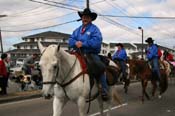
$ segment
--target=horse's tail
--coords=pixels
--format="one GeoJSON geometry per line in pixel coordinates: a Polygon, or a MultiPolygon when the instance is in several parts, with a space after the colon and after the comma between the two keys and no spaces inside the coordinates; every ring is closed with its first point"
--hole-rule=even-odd
{"type": "Polygon", "coordinates": [[[161,73],[160,86],[161,91],[160,89],[161,94],[165,92],[167,90],[168,86],[168,79],[166,73],[161,73]]]}
{"type": "Polygon", "coordinates": [[[170,63],[165,60],[163,60],[162,63],[164,67],[164,68],[166,71],[167,76],[169,76],[171,72],[171,67],[170,63]]]}

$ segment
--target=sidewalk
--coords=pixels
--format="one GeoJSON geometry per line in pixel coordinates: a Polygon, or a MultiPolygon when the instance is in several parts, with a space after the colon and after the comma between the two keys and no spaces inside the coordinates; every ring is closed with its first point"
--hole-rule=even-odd
{"type": "MultiPolygon", "coordinates": [[[[15,101],[19,101],[27,99],[35,98],[42,97],[41,90],[37,90],[23,91],[21,92],[16,90],[12,90],[12,87],[11,87],[8,92],[10,92],[6,95],[1,96],[0,94],[0,104],[7,103],[15,101]]],[[[122,85],[122,83],[120,82],[118,82],[118,85],[122,85]]],[[[130,83],[139,82],[137,81],[133,81],[130,83]]]]}
{"type": "MultiPolygon", "coordinates": [[[[6,95],[2,96],[0,96],[0,104],[7,103],[15,101],[25,100],[26,99],[37,98],[42,97],[41,90],[33,90],[20,92],[18,91],[19,92],[14,92],[14,90],[12,91],[8,91],[10,92],[6,95]]],[[[169,84],[175,84],[175,78],[169,78],[169,84]]],[[[139,81],[131,81],[131,83],[135,83],[139,81]]],[[[116,85],[122,85],[122,83],[120,82],[116,85]]]]}
{"type": "Polygon", "coordinates": [[[0,96],[0,104],[6,103],[10,102],[23,100],[28,99],[40,97],[43,96],[41,94],[41,90],[32,90],[30,91],[18,92],[12,93],[8,93],[10,94],[0,96]]]}

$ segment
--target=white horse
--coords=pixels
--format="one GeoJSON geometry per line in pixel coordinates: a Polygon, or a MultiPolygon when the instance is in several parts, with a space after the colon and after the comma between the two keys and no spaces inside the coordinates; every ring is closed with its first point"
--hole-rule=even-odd
{"type": "MultiPolygon", "coordinates": [[[[70,100],[76,102],[78,106],[80,116],[85,116],[86,114],[86,107],[85,109],[86,99],[88,98],[90,90],[90,84],[89,75],[87,74],[80,74],[82,71],[80,63],[77,59],[75,55],[72,55],[63,50],[60,46],[56,45],[51,45],[47,47],[43,47],[43,45],[39,42],[38,41],[38,45],[41,52],[41,56],[39,64],[41,68],[43,79],[43,87],[42,91],[44,96],[48,98],[52,96],[54,97],[53,104],[53,116],[60,116],[62,112],[64,106],[68,100],[70,100]],[[75,79],[76,76],[79,75],[79,77],[75,79]]],[[[110,109],[110,105],[112,101],[112,98],[118,102],[119,103],[120,102],[121,103],[116,93],[114,86],[111,86],[109,91],[110,95],[110,100],[106,101],[109,106],[109,111],[110,109]]],[[[103,102],[100,96],[98,98],[100,109],[101,115],[103,115],[103,102]]],[[[109,112],[106,114],[109,116],[109,112]]]]}

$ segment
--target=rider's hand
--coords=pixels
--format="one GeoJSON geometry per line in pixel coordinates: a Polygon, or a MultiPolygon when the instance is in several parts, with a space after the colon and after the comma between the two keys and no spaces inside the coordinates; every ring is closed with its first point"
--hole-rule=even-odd
{"type": "Polygon", "coordinates": [[[79,48],[83,47],[82,46],[82,42],[81,41],[77,41],[76,43],[76,47],[79,48]]]}

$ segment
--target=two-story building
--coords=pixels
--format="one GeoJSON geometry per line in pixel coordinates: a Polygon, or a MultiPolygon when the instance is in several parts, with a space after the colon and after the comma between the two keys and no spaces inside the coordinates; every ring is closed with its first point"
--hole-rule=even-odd
{"type": "MultiPolygon", "coordinates": [[[[51,44],[60,44],[63,49],[68,50],[68,39],[70,36],[70,34],[63,33],[50,31],[46,31],[48,32],[44,32],[36,34],[23,37],[22,38],[23,42],[12,45],[16,48],[14,49],[6,52],[11,55],[11,60],[14,61],[18,60],[19,58],[22,59],[26,58],[26,57],[35,53],[39,54],[40,52],[38,48],[37,42],[40,41],[46,47],[51,44]]],[[[124,46],[129,57],[131,57],[135,56],[139,58],[141,58],[142,53],[142,49],[143,49],[144,57],[145,59],[145,50],[147,46],[147,44],[135,43],[122,43],[124,46]]],[[[108,44],[103,42],[101,46],[101,53],[99,54],[106,55],[110,52],[112,55],[116,50],[116,46],[114,45],[118,42],[114,43],[110,43],[108,44]]],[[[164,47],[159,45],[159,46],[162,51],[167,50],[168,52],[175,53],[175,50],[164,47]]]]}
{"type": "Polygon", "coordinates": [[[40,33],[24,37],[22,37],[22,40],[24,40],[24,42],[19,43],[12,45],[16,48],[14,49],[6,52],[9,54],[10,54],[11,59],[16,65],[15,61],[17,61],[20,57],[20,60],[26,58],[26,57],[31,55],[35,53],[38,54],[41,52],[39,51],[37,42],[40,41],[41,41],[42,44],[46,47],[51,44],[60,44],[62,48],[63,47],[66,51],[68,48],[68,39],[70,35],[68,34],[58,32],[48,31],[46,32],[40,33]]]}

